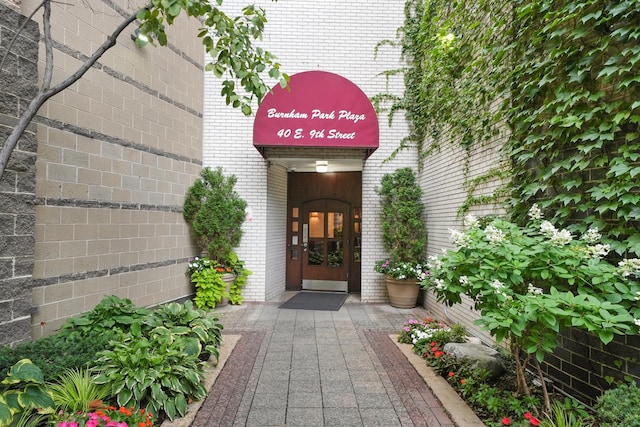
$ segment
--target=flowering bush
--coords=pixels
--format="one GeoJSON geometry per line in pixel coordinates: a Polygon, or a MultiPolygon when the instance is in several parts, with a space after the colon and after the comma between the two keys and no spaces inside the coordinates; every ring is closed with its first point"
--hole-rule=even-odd
{"type": "Polygon", "coordinates": [[[387,259],[376,262],[374,269],[376,272],[384,274],[396,279],[402,280],[407,279],[416,279],[420,281],[424,280],[428,273],[426,270],[426,266],[422,263],[418,263],[412,264],[403,262],[395,263],[387,259]]]}
{"type": "Polygon", "coordinates": [[[605,344],[613,339],[614,334],[635,334],[640,326],[640,285],[636,280],[640,275],[640,260],[621,260],[617,267],[605,260],[609,247],[599,242],[600,236],[597,229],[590,229],[581,238],[576,238],[567,230],[558,230],[549,222],[543,220],[541,211],[534,204],[529,213],[531,220],[524,228],[502,219],[495,219],[483,228],[472,215],[465,219],[466,232],[452,231],[452,240],[457,249],[448,251],[442,257],[430,257],[428,264],[429,272],[422,284],[436,293],[438,300],[450,305],[461,302],[461,295],[469,297],[482,316],[475,322],[493,335],[497,342],[508,340],[516,363],[518,388],[519,393],[530,394],[523,374],[532,355],[534,363],[540,363],[557,345],[557,336],[561,328],[574,327],[592,332],[605,344]],[[530,355],[521,361],[520,354],[530,355]]]}
{"type": "Polygon", "coordinates": [[[152,427],[154,424],[154,419],[151,413],[147,412],[143,409],[128,408],[122,407],[118,408],[110,406],[102,409],[97,409],[91,412],[70,414],[60,413],[55,425],[58,427],[152,427]]]}
{"type": "Polygon", "coordinates": [[[398,342],[412,344],[416,353],[422,353],[420,349],[428,343],[434,342],[440,345],[450,342],[463,342],[466,338],[467,334],[463,325],[455,325],[451,327],[442,322],[432,318],[426,318],[419,321],[415,319],[409,319],[404,325],[398,336],[398,342]]]}

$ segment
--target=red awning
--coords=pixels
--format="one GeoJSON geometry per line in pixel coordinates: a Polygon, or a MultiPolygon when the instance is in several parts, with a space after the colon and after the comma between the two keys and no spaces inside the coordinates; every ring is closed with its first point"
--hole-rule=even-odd
{"type": "Polygon", "coordinates": [[[277,85],[264,98],[256,114],[253,132],[253,144],[261,153],[265,147],[363,148],[369,154],[379,147],[379,130],[377,116],[369,99],[359,87],[344,77],[324,71],[306,71],[291,76],[289,87],[284,89],[277,85]]]}

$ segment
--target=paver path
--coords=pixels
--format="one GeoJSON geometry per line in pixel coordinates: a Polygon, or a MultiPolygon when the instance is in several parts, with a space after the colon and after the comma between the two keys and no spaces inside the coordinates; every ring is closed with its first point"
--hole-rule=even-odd
{"type": "Polygon", "coordinates": [[[247,303],[241,306],[228,306],[218,310],[225,334],[237,334],[241,337],[192,423],[192,427],[217,426],[414,426],[455,426],[422,379],[388,335],[397,331],[408,318],[420,319],[429,315],[424,309],[396,309],[386,305],[346,302],[339,311],[315,311],[278,309],[279,302],[247,303]]]}

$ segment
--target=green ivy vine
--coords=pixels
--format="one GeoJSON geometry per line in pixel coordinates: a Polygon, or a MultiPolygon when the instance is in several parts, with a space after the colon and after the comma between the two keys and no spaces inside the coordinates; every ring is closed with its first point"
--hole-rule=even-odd
{"type": "Polygon", "coordinates": [[[407,67],[388,73],[404,73],[405,95],[396,98],[383,94],[373,98],[375,102],[391,101],[390,119],[397,110],[404,110],[411,125],[410,135],[402,141],[399,150],[413,143],[419,150],[421,163],[444,144],[453,144],[466,150],[468,162],[474,148],[497,140],[502,144],[502,161],[483,176],[464,179],[468,198],[461,208],[461,213],[475,205],[502,202],[516,220],[523,220],[532,203],[536,202],[546,210],[546,216],[582,232],[591,227],[598,227],[607,237],[607,241],[618,254],[640,254],[640,124],[640,11],[637,0],[619,1],[587,0],[479,0],[474,2],[434,0],[407,0],[405,4],[405,24],[400,28],[398,40],[379,43],[400,45],[407,67]],[[498,178],[503,184],[492,196],[474,194],[479,185],[498,178]]]}

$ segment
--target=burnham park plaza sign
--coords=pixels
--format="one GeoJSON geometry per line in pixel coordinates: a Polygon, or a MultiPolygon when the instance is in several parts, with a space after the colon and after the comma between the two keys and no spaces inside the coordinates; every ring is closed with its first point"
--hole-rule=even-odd
{"type": "Polygon", "coordinates": [[[256,114],[253,132],[253,144],[263,155],[265,147],[356,148],[365,150],[367,156],[377,149],[379,144],[379,132],[377,116],[369,99],[360,88],[347,79],[336,74],[322,71],[309,71],[296,74],[290,77],[289,87],[283,88],[277,85],[264,98],[256,114]]]}

